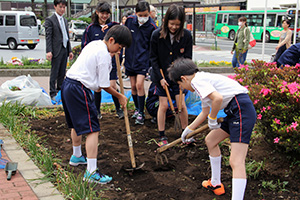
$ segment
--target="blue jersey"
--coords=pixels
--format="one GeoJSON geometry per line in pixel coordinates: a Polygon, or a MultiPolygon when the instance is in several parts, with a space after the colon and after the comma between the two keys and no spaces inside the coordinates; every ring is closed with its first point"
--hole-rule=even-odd
{"type": "Polygon", "coordinates": [[[151,18],[150,16],[147,22],[140,26],[137,19],[137,16],[133,15],[128,17],[126,21],[125,26],[127,26],[131,32],[132,36],[132,43],[130,47],[126,49],[125,54],[125,66],[126,70],[133,71],[148,71],[148,70],[150,66],[149,58],[150,54],[150,41],[152,33],[157,27],[151,18]]]}

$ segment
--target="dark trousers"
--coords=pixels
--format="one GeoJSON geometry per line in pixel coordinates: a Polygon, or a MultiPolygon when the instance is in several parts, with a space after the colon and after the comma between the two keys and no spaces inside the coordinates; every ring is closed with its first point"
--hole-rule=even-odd
{"type": "Polygon", "coordinates": [[[63,82],[66,72],[67,61],[68,55],[67,49],[63,47],[61,50],[61,51],[57,57],[53,58],[52,59],[51,65],[50,82],[50,94],[51,98],[56,96],[56,95],[59,90],[61,90],[61,86],[63,82]]]}
{"type": "Polygon", "coordinates": [[[280,47],[276,53],[274,60],[274,62],[277,62],[279,58],[283,53],[286,49],[286,45],[284,45],[280,47]]]}

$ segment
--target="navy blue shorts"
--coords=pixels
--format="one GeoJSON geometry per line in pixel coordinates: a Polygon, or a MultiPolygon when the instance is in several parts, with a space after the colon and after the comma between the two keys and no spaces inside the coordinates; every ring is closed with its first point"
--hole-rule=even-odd
{"type": "Polygon", "coordinates": [[[244,143],[249,144],[253,128],[256,121],[256,112],[252,102],[248,95],[249,94],[241,94],[237,95],[232,99],[224,110],[224,111],[227,115],[224,119],[224,120],[221,124],[221,129],[222,129],[230,135],[230,141],[233,142],[244,143]]]}
{"type": "MultiPolygon", "coordinates": [[[[178,95],[179,95],[179,85],[173,82],[169,83],[168,81],[169,85],[168,87],[171,98],[175,100],[175,96],[178,95]]],[[[160,85],[162,84],[156,84],[155,87],[154,95],[167,97],[167,96],[165,89],[160,85]]],[[[186,94],[187,92],[187,90],[183,90],[183,93],[186,94]]]]}
{"type": "Polygon", "coordinates": [[[117,71],[117,67],[114,65],[112,65],[112,68],[110,74],[110,80],[118,80],[117,71]]]}
{"type": "Polygon", "coordinates": [[[128,76],[133,76],[142,75],[146,76],[147,72],[148,74],[148,69],[144,68],[146,69],[141,69],[133,71],[129,70],[125,68],[125,74],[128,76]]]}
{"type": "Polygon", "coordinates": [[[67,123],[69,128],[74,128],[78,136],[84,134],[100,131],[100,126],[99,121],[97,117],[97,110],[94,101],[94,96],[91,91],[91,90],[82,85],[80,82],[69,78],[66,78],[63,83],[61,89],[61,94],[63,106],[67,123]]]}

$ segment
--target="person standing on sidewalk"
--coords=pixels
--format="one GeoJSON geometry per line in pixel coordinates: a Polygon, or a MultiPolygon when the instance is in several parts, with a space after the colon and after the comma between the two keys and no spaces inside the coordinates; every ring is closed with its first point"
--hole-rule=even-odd
{"type": "Polygon", "coordinates": [[[290,21],[286,19],[282,21],[282,27],[284,28],[280,33],[280,38],[278,44],[275,49],[276,49],[276,54],[274,60],[276,63],[285,50],[287,50],[291,45],[292,32],[289,28],[290,24],[290,21]]]}
{"type": "Polygon", "coordinates": [[[56,97],[58,91],[61,90],[61,86],[63,82],[66,72],[67,61],[68,57],[73,60],[73,54],[71,48],[68,31],[69,33],[67,20],[63,16],[67,3],[65,0],[54,0],[54,4],[55,12],[51,17],[46,18],[45,22],[46,44],[46,59],[51,61],[50,86],[50,96],[52,100],[55,100],[55,95],[56,97]]]}
{"type": "MultiPolygon", "coordinates": [[[[110,5],[106,2],[101,2],[97,4],[96,10],[92,18],[93,18],[93,23],[90,24],[86,29],[82,37],[81,45],[81,49],[83,49],[86,45],[92,41],[97,40],[103,40],[105,35],[111,26],[115,25],[119,23],[114,22],[110,22],[108,27],[107,23],[111,20],[109,20],[111,12],[110,7],[110,5]],[[108,28],[104,30],[101,29],[105,26],[108,28]]],[[[112,67],[113,67],[110,73],[110,82],[112,87],[117,91],[117,86],[116,82],[118,78],[117,75],[117,69],[115,61],[115,57],[113,57],[112,60],[112,67]]],[[[94,92],[95,99],[95,103],[98,113],[98,119],[102,118],[100,107],[101,107],[101,91],[99,92],[94,92]]],[[[116,112],[119,118],[120,119],[124,117],[124,115],[123,111],[120,106],[118,99],[116,97],[112,96],[113,101],[115,106],[116,112]]]]}
{"type": "Polygon", "coordinates": [[[240,28],[238,29],[236,34],[235,36],[234,43],[232,49],[231,54],[233,54],[232,62],[233,68],[238,67],[245,62],[248,50],[248,46],[250,41],[250,31],[247,25],[247,18],[245,17],[240,17],[238,20],[238,24],[240,28]]]}

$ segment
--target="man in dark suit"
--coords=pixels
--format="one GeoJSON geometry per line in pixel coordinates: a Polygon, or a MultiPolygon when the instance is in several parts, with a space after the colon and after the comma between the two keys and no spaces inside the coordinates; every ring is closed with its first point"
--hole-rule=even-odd
{"type": "Polygon", "coordinates": [[[67,20],[62,16],[65,12],[66,7],[67,3],[66,0],[54,0],[54,7],[56,12],[45,20],[46,40],[46,59],[51,61],[50,87],[50,93],[51,99],[55,100],[54,99],[57,93],[60,89],[65,76],[67,63],[67,58],[73,59],[73,54],[71,50],[71,45],[70,45],[68,25],[67,20]]]}

